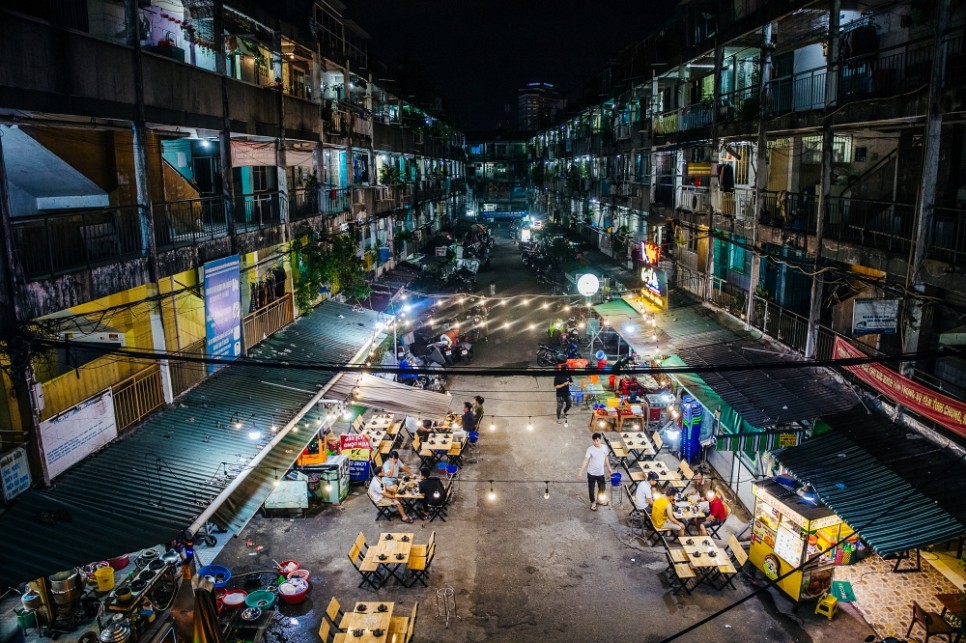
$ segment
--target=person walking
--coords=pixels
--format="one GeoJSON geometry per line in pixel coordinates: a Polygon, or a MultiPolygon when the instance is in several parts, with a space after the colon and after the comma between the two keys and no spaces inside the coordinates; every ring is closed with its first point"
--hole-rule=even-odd
{"type": "Polygon", "coordinates": [[[593,445],[587,448],[585,456],[577,475],[578,480],[586,471],[591,511],[597,511],[598,504],[606,506],[607,501],[602,497],[606,489],[605,480],[611,473],[607,447],[603,445],[603,435],[599,432],[595,432],[592,436],[593,445]]]}
{"type": "Polygon", "coordinates": [[[573,379],[569,372],[568,367],[564,364],[558,365],[558,370],[554,380],[554,385],[556,396],[556,420],[559,425],[561,422],[561,414],[566,421],[567,415],[572,406],[572,401],[570,387],[573,383],[573,379]]]}

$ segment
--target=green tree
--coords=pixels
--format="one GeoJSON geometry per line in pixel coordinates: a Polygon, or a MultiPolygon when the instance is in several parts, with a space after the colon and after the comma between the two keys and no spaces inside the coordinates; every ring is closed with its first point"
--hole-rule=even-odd
{"type": "Polygon", "coordinates": [[[362,260],[357,253],[356,241],[350,235],[340,235],[329,239],[303,245],[296,242],[293,248],[295,254],[298,278],[295,290],[296,303],[301,311],[308,311],[318,299],[323,286],[328,286],[331,292],[340,292],[348,298],[359,300],[367,298],[371,292],[371,288],[367,282],[362,260]]]}

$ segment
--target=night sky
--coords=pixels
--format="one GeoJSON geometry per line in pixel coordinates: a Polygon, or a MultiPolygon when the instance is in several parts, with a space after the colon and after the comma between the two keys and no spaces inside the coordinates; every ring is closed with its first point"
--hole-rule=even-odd
{"type": "Polygon", "coordinates": [[[371,37],[368,53],[389,64],[403,65],[405,69],[428,80],[435,91],[444,98],[449,120],[464,131],[515,127],[517,90],[530,82],[552,82],[567,98],[579,98],[584,78],[599,71],[618,52],[646,36],[672,13],[676,1],[590,0],[582,2],[567,0],[347,0],[345,16],[354,19],[371,37]]]}

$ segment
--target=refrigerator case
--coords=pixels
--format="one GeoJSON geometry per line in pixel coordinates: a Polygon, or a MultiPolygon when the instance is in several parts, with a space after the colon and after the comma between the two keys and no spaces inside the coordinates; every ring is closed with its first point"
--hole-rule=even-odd
{"type": "Polygon", "coordinates": [[[349,459],[346,455],[329,456],[326,462],[317,466],[320,478],[320,489],[322,502],[337,503],[343,501],[348,495],[350,479],[349,474],[349,459]]]}

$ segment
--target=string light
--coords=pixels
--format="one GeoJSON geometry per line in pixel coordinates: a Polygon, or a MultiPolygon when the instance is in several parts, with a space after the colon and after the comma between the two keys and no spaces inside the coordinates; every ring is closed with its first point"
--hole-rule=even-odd
{"type": "Polygon", "coordinates": [[[272,418],[271,431],[274,433],[278,431],[278,427],[274,416],[272,416],[272,418]]]}
{"type": "Polygon", "coordinates": [[[253,429],[249,431],[248,436],[250,440],[256,441],[260,439],[261,437],[261,432],[256,429],[253,428],[253,429]]]}
{"type": "Polygon", "coordinates": [[[532,420],[529,416],[528,418],[527,430],[529,431],[533,431],[533,427],[532,420]]]}
{"type": "Polygon", "coordinates": [[[544,500],[548,500],[550,496],[549,485],[549,481],[545,481],[545,485],[544,500]]]}
{"type": "Polygon", "coordinates": [[[489,430],[491,431],[495,431],[496,426],[494,421],[491,420],[490,424],[489,425],[489,430]]]}
{"type": "Polygon", "coordinates": [[[280,478],[279,478],[277,469],[273,469],[275,476],[273,485],[277,488],[280,484],[280,478]]]}
{"type": "Polygon", "coordinates": [[[242,426],[242,422],[240,418],[239,414],[236,410],[233,414],[230,422],[235,429],[240,429],[242,426]]]}
{"type": "Polygon", "coordinates": [[[488,499],[493,502],[496,498],[496,494],[493,486],[493,482],[491,479],[490,484],[490,489],[488,495],[488,499]]]}

